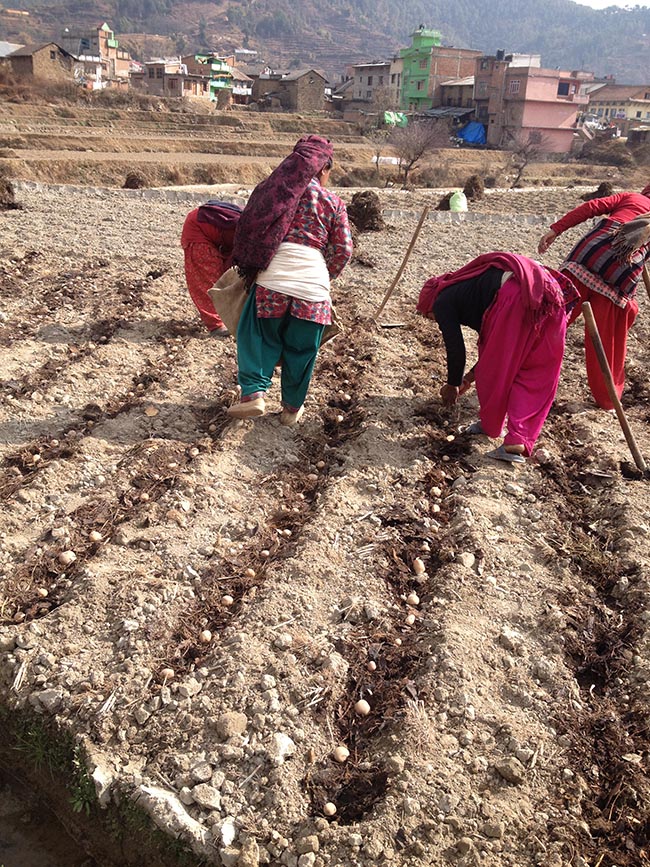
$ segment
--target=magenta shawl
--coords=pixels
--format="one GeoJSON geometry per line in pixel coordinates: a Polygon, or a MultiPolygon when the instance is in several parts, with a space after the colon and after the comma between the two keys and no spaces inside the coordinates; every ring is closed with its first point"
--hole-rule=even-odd
{"type": "Polygon", "coordinates": [[[256,186],[238,222],[234,240],[233,261],[245,278],[252,281],[256,273],[267,268],[292,223],[299,201],[313,177],[331,161],[333,154],[333,147],[329,140],[320,136],[310,135],[299,139],[293,151],[271,174],[267,179],[256,186]]]}
{"type": "Polygon", "coordinates": [[[511,271],[521,286],[526,306],[535,320],[539,320],[552,308],[559,306],[572,307],[579,298],[579,294],[569,279],[559,272],[544,266],[526,257],[506,252],[492,252],[481,255],[456,271],[431,278],[423,285],[416,309],[425,316],[431,311],[439,293],[453,284],[476,277],[492,266],[507,271],[511,271]]]}

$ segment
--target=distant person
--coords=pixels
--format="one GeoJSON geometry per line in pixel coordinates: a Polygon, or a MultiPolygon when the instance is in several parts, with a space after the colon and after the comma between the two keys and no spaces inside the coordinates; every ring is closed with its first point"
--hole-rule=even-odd
{"type": "MultiPolygon", "coordinates": [[[[559,234],[594,217],[605,217],[575,245],[561,266],[562,272],[570,277],[580,292],[581,302],[590,301],[612,375],[619,399],[624,391],[627,335],[638,313],[638,305],[635,299],[637,286],[642,275],[644,265],[650,257],[650,246],[646,243],[622,255],[614,241],[617,230],[630,221],[650,212],[650,184],[639,193],[626,192],[591,200],[572,210],[551,226],[549,231],[540,238],[538,249],[540,254],[545,253],[559,234]]],[[[597,405],[605,409],[614,408],[592,343],[585,333],[585,355],[589,387],[597,405]]],[[[569,325],[580,315],[580,304],[573,312],[569,325]]]]}
{"type": "Polygon", "coordinates": [[[265,396],[270,386],[275,367],[281,360],[282,425],[293,425],[300,419],[325,327],[333,321],[329,281],[338,276],[351,257],[352,241],[346,209],[341,199],[327,188],[332,167],[333,147],[327,139],[312,135],[300,139],[289,156],[254,190],[238,224],[234,242],[233,261],[249,288],[249,295],[237,329],[238,379],[241,389],[241,401],[228,409],[229,415],[238,418],[253,418],[265,414],[265,396]]]}
{"type": "Polygon", "coordinates": [[[505,422],[507,429],[503,444],[487,456],[504,461],[522,463],[531,454],[556,394],[563,357],[568,313],[579,300],[579,294],[568,278],[525,257],[504,252],[482,254],[460,269],[428,280],[421,289],[417,311],[438,324],[445,344],[447,359],[447,379],[440,392],[443,403],[449,407],[476,382],[481,418],[466,430],[472,434],[484,434],[492,438],[501,437],[505,422]],[[465,374],[466,354],[461,325],[478,331],[478,362],[465,374]]]}
{"type": "Polygon", "coordinates": [[[186,217],[181,236],[181,244],[184,250],[185,277],[189,293],[202,321],[213,337],[226,338],[230,336],[230,332],[216,312],[207,292],[230,266],[236,225],[241,214],[241,208],[234,204],[212,200],[191,211],[186,217]]]}

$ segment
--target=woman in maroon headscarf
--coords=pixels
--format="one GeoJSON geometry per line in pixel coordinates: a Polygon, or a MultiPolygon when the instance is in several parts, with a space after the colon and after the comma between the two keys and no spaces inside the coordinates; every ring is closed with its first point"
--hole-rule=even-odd
{"type": "MultiPolygon", "coordinates": [[[[574,246],[561,267],[579,290],[582,302],[590,301],[619,399],[624,390],[627,335],[638,313],[638,305],[635,299],[636,289],[642,274],[644,265],[650,258],[650,246],[647,242],[634,249],[621,252],[613,242],[618,230],[629,222],[650,213],[650,184],[639,193],[626,192],[591,200],[569,212],[550,227],[549,231],[540,239],[538,251],[544,254],[559,234],[594,217],[604,218],[574,246]]],[[[597,405],[605,409],[612,409],[613,405],[592,342],[585,333],[585,355],[589,386],[597,405]]],[[[580,304],[570,319],[570,324],[580,315],[580,304]]]]}
{"type": "Polygon", "coordinates": [[[352,242],[345,205],[340,198],[327,189],[332,163],[333,149],[329,140],[316,136],[306,136],[298,142],[293,151],[268,178],[254,190],[238,224],[232,259],[251,289],[237,329],[238,377],[242,395],[240,402],[229,408],[228,414],[237,418],[253,418],[265,414],[265,395],[270,386],[275,367],[281,361],[282,424],[293,425],[300,419],[325,327],[331,320],[330,280],[337,276],[351,257],[352,242]]]}

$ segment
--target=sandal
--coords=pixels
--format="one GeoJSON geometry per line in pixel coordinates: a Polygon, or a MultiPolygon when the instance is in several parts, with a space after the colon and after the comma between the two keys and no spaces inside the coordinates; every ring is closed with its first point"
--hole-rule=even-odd
{"type": "Polygon", "coordinates": [[[525,463],[526,459],[523,454],[511,453],[506,451],[504,446],[502,445],[496,449],[486,454],[487,457],[511,463],[525,463]]]}

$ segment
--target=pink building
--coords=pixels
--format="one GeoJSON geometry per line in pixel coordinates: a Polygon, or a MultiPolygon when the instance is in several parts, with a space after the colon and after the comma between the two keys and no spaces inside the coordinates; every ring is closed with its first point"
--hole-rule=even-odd
{"type": "Polygon", "coordinates": [[[486,125],[487,143],[496,147],[508,147],[514,144],[531,142],[547,153],[565,153],[570,151],[573,144],[577,114],[589,101],[583,85],[594,78],[592,73],[565,71],[541,68],[539,56],[511,56],[499,51],[495,57],[480,57],[476,62],[474,97],[477,109],[475,118],[486,125]]]}

